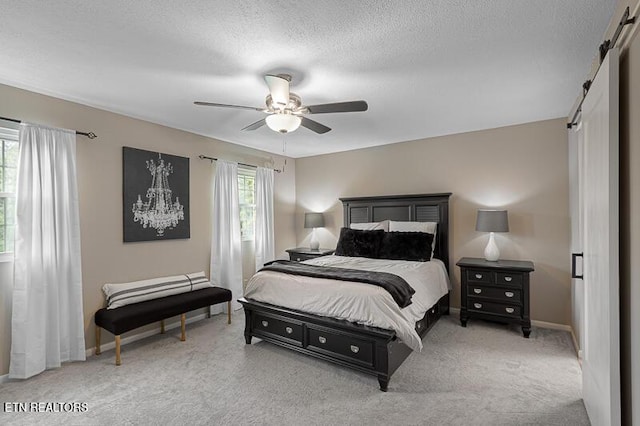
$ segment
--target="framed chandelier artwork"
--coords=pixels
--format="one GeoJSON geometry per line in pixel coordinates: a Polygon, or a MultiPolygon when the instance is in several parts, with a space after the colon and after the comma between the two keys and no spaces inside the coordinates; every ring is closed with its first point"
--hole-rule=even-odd
{"type": "Polygon", "coordinates": [[[128,147],[123,147],[123,214],[124,242],[131,242],[190,238],[189,203],[189,158],[149,151],[128,147]]]}

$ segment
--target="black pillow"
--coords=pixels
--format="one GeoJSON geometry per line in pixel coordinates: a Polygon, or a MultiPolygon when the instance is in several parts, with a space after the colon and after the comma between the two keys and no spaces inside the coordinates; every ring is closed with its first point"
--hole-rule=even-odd
{"type": "Polygon", "coordinates": [[[357,257],[378,258],[381,243],[385,233],[385,230],[358,230],[343,227],[341,230],[335,253],[337,255],[344,256],[357,257]]]}
{"type": "Polygon", "coordinates": [[[417,232],[398,232],[394,231],[385,233],[382,242],[380,250],[379,257],[383,259],[418,261],[429,261],[431,257],[432,245],[434,235],[429,233],[417,232]]]}

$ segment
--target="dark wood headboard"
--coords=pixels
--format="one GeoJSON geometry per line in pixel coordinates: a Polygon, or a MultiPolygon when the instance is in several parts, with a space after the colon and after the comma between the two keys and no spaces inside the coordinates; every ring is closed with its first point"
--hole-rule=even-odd
{"type": "Polygon", "coordinates": [[[347,227],[352,223],[378,222],[384,220],[430,222],[438,222],[434,256],[442,261],[449,271],[449,198],[452,193],[439,193],[437,194],[427,194],[384,196],[339,198],[343,204],[344,216],[344,226],[347,227]]]}

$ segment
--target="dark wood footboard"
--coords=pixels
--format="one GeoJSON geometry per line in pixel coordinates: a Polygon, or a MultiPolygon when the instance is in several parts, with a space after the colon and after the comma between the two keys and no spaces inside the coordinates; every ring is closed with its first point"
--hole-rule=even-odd
{"type": "MultiPolygon", "coordinates": [[[[386,391],[391,376],[408,356],[411,352],[410,348],[398,339],[394,331],[362,325],[342,320],[332,319],[242,298],[238,300],[244,307],[246,321],[244,334],[247,345],[255,337],[311,356],[338,364],[358,371],[377,376],[381,390],[386,391]]],[[[440,317],[449,312],[449,294],[445,294],[425,315],[424,318],[416,323],[416,330],[422,339],[440,317]]]]}

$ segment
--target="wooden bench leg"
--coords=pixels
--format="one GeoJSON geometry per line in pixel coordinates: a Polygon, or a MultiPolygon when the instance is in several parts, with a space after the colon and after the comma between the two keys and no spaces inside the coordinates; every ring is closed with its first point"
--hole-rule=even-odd
{"type": "Polygon", "coordinates": [[[101,342],[101,329],[100,327],[96,325],[95,328],[95,338],[96,342],[95,351],[95,355],[100,355],[101,353],[101,346],[100,348],[101,342]]]}
{"type": "Polygon", "coordinates": [[[229,301],[227,302],[228,306],[227,305],[228,312],[228,324],[231,324],[231,301],[229,301]]]}
{"type": "Polygon", "coordinates": [[[115,341],[116,361],[116,365],[119,366],[121,365],[121,339],[120,335],[116,335],[115,337],[115,341]]]}
{"type": "Polygon", "coordinates": [[[165,333],[165,325],[164,320],[161,320],[160,323],[161,328],[160,333],[163,334],[165,333]]]}
{"type": "Polygon", "coordinates": [[[207,313],[207,318],[211,318],[211,313],[212,309],[211,304],[208,308],[207,313]]]}
{"type": "Polygon", "coordinates": [[[186,314],[181,314],[181,341],[185,341],[186,340],[185,329],[186,318],[186,314]]]}

